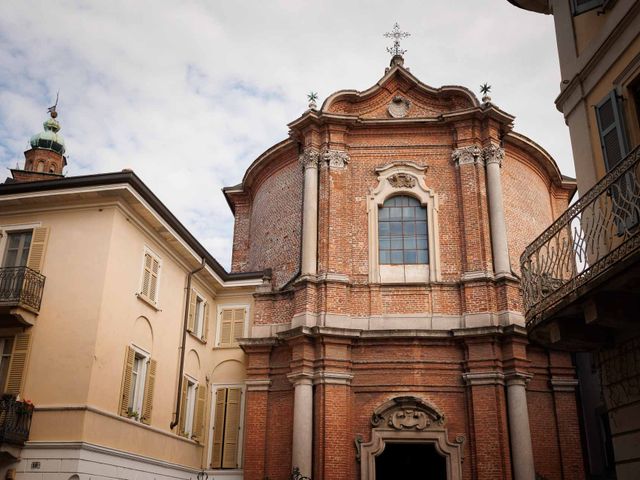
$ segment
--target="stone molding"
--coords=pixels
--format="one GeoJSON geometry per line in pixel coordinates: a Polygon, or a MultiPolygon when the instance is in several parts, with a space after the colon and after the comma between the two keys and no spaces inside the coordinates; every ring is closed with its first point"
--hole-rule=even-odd
{"type": "Polygon", "coordinates": [[[551,389],[555,392],[574,392],[577,387],[579,383],[578,379],[566,377],[567,378],[559,377],[552,377],[550,380],[551,389]]]}
{"type": "Polygon", "coordinates": [[[317,372],[313,378],[313,384],[316,385],[320,384],[343,385],[347,386],[350,385],[354,375],[350,374],[337,372],[317,372]]]}
{"type": "Polygon", "coordinates": [[[504,385],[505,375],[499,372],[488,371],[486,372],[470,372],[462,374],[463,379],[468,386],[491,385],[504,385]]]}
{"type": "Polygon", "coordinates": [[[439,202],[438,195],[425,184],[425,173],[428,167],[409,161],[398,161],[374,169],[378,176],[378,184],[372,188],[367,196],[368,232],[369,283],[378,284],[382,283],[397,284],[415,283],[424,284],[441,280],[439,243],[440,239],[438,215],[439,211],[439,202]],[[379,210],[387,198],[403,194],[416,198],[427,213],[429,263],[422,265],[399,265],[400,269],[390,268],[397,266],[380,265],[379,261],[378,220],[379,210]]]}
{"type": "Polygon", "coordinates": [[[310,373],[306,372],[298,372],[296,373],[292,373],[287,375],[288,380],[295,386],[302,385],[312,385],[313,383],[314,375],[310,373]]]}
{"type": "Polygon", "coordinates": [[[317,168],[320,160],[320,152],[316,149],[311,147],[307,147],[299,156],[299,161],[303,169],[312,168],[317,168]]]}
{"type": "Polygon", "coordinates": [[[533,377],[533,375],[528,373],[523,372],[514,370],[509,371],[504,373],[504,378],[508,387],[513,385],[517,385],[526,386],[533,377]]]}
{"type": "Polygon", "coordinates": [[[347,152],[343,151],[327,149],[322,154],[322,160],[328,164],[329,168],[336,168],[338,169],[346,167],[350,159],[350,158],[347,152]]]}
{"type": "Polygon", "coordinates": [[[247,386],[247,391],[268,391],[272,381],[267,379],[256,379],[252,380],[245,380],[246,388],[247,386]]]}
{"type": "Polygon", "coordinates": [[[462,165],[470,164],[474,164],[482,162],[483,158],[482,151],[479,146],[474,145],[465,147],[461,147],[454,150],[451,155],[453,161],[458,167],[462,165]]]}
{"type": "Polygon", "coordinates": [[[484,160],[487,165],[495,163],[501,166],[504,158],[505,153],[504,148],[492,144],[482,149],[482,156],[484,160]]]}

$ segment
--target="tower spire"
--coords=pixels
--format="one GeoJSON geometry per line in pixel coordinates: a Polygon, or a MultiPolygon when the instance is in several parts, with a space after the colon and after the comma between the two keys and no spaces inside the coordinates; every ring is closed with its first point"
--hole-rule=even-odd
{"type": "Polygon", "coordinates": [[[59,91],[56,96],[55,104],[47,109],[50,118],[47,118],[43,124],[43,131],[32,136],[30,140],[30,149],[24,152],[25,158],[24,169],[11,169],[13,182],[27,182],[34,181],[51,180],[63,177],[63,168],[68,164],[64,155],[66,150],[64,138],[59,132],[61,128],[60,124],[56,119],[58,115],[57,108],[59,97],[59,91]]]}

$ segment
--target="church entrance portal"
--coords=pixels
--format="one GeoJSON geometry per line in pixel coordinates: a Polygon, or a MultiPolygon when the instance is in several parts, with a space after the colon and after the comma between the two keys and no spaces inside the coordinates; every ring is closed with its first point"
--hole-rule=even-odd
{"type": "Polygon", "coordinates": [[[433,444],[421,443],[387,443],[382,453],[376,457],[375,462],[376,480],[414,479],[419,480],[447,480],[447,475],[445,458],[439,454],[433,444]]]}

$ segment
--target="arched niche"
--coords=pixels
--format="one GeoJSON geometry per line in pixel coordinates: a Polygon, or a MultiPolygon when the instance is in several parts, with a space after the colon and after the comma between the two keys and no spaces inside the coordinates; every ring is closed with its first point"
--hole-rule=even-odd
{"type": "Polygon", "coordinates": [[[132,342],[137,346],[150,353],[153,351],[153,330],[151,324],[147,318],[143,316],[139,316],[134,323],[132,342]]]}
{"type": "Polygon", "coordinates": [[[246,379],[246,368],[243,362],[236,360],[226,360],[217,365],[212,372],[211,381],[215,384],[229,384],[241,382],[246,379]]]}
{"type": "Polygon", "coordinates": [[[376,480],[376,457],[381,456],[387,444],[427,444],[433,446],[438,455],[444,458],[446,469],[446,480],[462,480],[463,445],[465,438],[461,435],[457,436],[454,442],[449,441],[445,424],[445,417],[438,409],[417,397],[409,396],[401,396],[389,400],[374,410],[371,419],[371,440],[363,444],[360,439],[356,439],[356,444],[361,465],[361,480],[376,480]]]}
{"type": "Polygon", "coordinates": [[[185,372],[193,378],[198,380],[201,366],[200,359],[198,354],[195,350],[191,349],[187,354],[185,361],[185,372]]]}

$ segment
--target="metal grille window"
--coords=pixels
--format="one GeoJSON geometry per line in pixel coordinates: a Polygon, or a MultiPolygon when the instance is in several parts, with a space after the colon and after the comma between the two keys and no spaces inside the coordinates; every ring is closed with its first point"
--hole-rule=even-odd
{"type": "Polygon", "coordinates": [[[379,212],[379,258],[380,264],[428,264],[427,221],[427,212],[417,199],[407,196],[396,196],[386,200],[379,212]]]}

